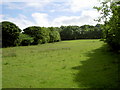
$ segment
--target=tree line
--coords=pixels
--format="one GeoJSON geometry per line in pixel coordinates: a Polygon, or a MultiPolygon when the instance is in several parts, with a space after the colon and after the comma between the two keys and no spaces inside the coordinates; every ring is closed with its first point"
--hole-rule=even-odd
{"type": "Polygon", "coordinates": [[[61,40],[59,32],[52,27],[47,28],[45,27],[34,26],[28,27],[24,29],[23,28],[23,32],[21,32],[22,30],[17,26],[13,23],[8,21],[4,21],[0,23],[0,25],[2,32],[2,47],[6,47],[17,46],[23,46],[34,45],[48,43],[57,42],[61,40]]]}
{"type": "Polygon", "coordinates": [[[88,25],[78,26],[69,26],[53,27],[47,27],[31,26],[26,28],[22,30],[17,26],[13,23],[8,21],[4,21],[0,23],[0,25],[2,32],[2,47],[19,46],[38,45],[37,44],[51,43],[56,42],[63,40],[68,40],[85,39],[100,39],[102,36],[102,25],[98,24],[95,26],[88,25]]]}
{"type": "Polygon", "coordinates": [[[61,28],[60,34],[61,38],[61,40],[69,40],[84,39],[101,39],[102,37],[102,25],[101,24],[97,24],[96,26],[89,25],[77,26],[63,26],[59,27],[61,28]]]}

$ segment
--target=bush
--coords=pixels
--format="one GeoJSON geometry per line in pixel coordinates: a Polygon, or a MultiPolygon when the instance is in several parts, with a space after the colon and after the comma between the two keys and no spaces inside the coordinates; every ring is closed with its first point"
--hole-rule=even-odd
{"type": "Polygon", "coordinates": [[[55,29],[57,28],[51,27],[49,27],[50,31],[49,33],[50,39],[49,43],[50,41],[50,43],[55,42],[57,42],[61,40],[61,38],[59,32],[55,29]]]}
{"type": "Polygon", "coordinates": [[[25,34],[23,34],[21,33],[19,37],[21,43],[19,44],[22,46],[27,46],[32,44],[34,40],[33,38],[25,34]]]}
{"type": "Polygon", "coordinates": [[[49,38],[49,33],[48,29],[44,27],[32,26],[33,27],[29,27],[23,30],[24,32],[23,33],[28,35],[34,38],[34,40],[33,44],[37,45],[35,44],[41,44],[49,42],[50,36],[49,38]]]}

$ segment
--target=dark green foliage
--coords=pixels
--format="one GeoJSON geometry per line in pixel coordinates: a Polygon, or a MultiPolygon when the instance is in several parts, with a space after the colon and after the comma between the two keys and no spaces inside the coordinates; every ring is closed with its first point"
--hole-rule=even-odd
{"type": "Polygon", "coordinates": [[[106,37],[106,41],[115,51],[118,50],[116,51],[120,50],[120,6],[118,6],[112,5],[112,9],[111,7],[113,15],[112,16],[107,24],[106,24],[108,27],[106,31],[108,33],[105,33],[106,37]]]}
{"type": "Polygon", "coordinates": [[[49,40],[50,44],[52,42],[57,42],[61,40],[60,35],[58,31],[55,29],[59,29],[54,27],[49,27],[50,33],[49,31],[50,41],[49,40]]]}
{"type": "Polygon", "coordinates": [[[72,40],[73,38],[73,30],[71,26],[61,26],[62,30],[60,33],[62,41],[63,40],[72,40]]]}
{"type": "Polygon", "coordinates": [[[19,45],[19,35],[21,31],[18,26],[17,27],[14,23],[6,21],[3,21],[1,26],[0,24],[0,29],[2,25],[2,47],[6,47],[15,46],[19,45]]]}
{"type": "Polygon", "coordinates": [[[119,51],[120,49],[120,1],[118,2],[111,2],[110,6],[107,5],[108,2],[102,2],[102,5],[100,9],[98,8],[100,7],[96,7],[96,9],[99,9],[97,10],[102,12],[102,17],[97,21],[103,20],[105,24],[104,27],[104,36],[103,34],[105,41],[106,42],[107,42],[109,46],[110,46],[112,50],[119,51]],[[110,13],[112,13],[112,16],[110,16],[110,13]],[[108,18],[109,16],[109,20],[108,18]]]}
{"type": "Polygon", "coordinates": [[[102,25],[101,24],[97,24],[96,26],[85,25],[81,26],[82,30],[83,38],[88,39],[98,39],[102,38],[102,25]]]}
{"type": "Polygon", "coordinates": [[[20,45],[23,46],[27,46],[32,44],[34,40],[33,38],[28,35],[24,34],[21,33],[19,37],[20,43],[21,41],[20,45]]]}
{"type": "Polygon", "coordinates": [[[34,44],[41,44],[48,43],[50,38],[49,35],[49,30],[47,28],[43,27],[35,27],[39,29],[38,30],[34,37],[34,44]]]}
{"type": "Polygon", "coordinates": [[[22,33],[26,34],[30,35],[28,36],[35,37],[36,35],[36,38],[39,33],[40,27],[34,26],[30,26],[32,27],[28,27],[23,30],[24,32],[22,33]]]}
{"type": "Polygon", "coordinates": [[[60,37],[59,32],[55,29],[57,28],[51,27],[47,28],[45,27],[31,26],[33,27],[29,27],[23,30],[24,32],[23,33],[28,35],[34,38],[34,40],[33,44],[42,44],[50,42],[55,42],[60,41],[60,37]]]}
{"type": "Polygon", "coordinates": [[[2,23],[0,23],[0,48],[2,48],[2,23]]]}
{"type": "Polygon", "coordinates": [[[68,40],[83,39],[98,39],[102,38],[102,29],[100,24],[95,25],[97,26],[84,25],[80,27],[78,26],[61,26],[61,30],[62,29],[60,32],[61,38],[63,40],[68,40]]]}
{"type": "Polygon", "coordinates": [[[34,38],[34,40],[33,44],[40,44],[49,42],[49,32],[47,32],[47,28],[35,26],[31,26],[33,27],[29,27],[23,30],[24,32],[24,34],[26,34],[34,38]]]}
{"type": "MultiPolygon", "coordinates": [[[[84,39],[98,39],[102,37],[102,32],[101,25],[92,26],[88,25],[82,25],[84,26],[79,27],[81,26],[61,26],[60,28],[58,27],[44,27],[34,26],[28,27],[24,29],[22,34],[19,33],[21,32],[17,33],[21,35],[19,36],[18,34],[17,41],[18,41],[17,43],[19,46],[19,42],[21,46],[34,45],[48,43],[57,42],[61,40],[61,39],[64,40],[69,40],[84,39]]],[[[15,30],[15,28],[11,27],[12,30],[15,30]]]]}

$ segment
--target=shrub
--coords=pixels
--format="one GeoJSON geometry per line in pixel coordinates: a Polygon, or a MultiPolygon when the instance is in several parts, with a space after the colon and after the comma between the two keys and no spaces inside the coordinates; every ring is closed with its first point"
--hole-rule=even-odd
{"type": "Polygon", "coordinates": [[[35,44],[41,44],[49,42],[50,37],[49,36],[49,31],[47,31],[48,29],[44,27],[32,26],[33,27],[29,27],[23,30],[24,32],[23,33],[28,35],[34,38],[34,40],[33,44],[37,45],[35,44]]]}
{"type": "Polygon", "coordinates": [[[50,44],[52,42],[57,42],[61,40],[61,38],[59,32],[55,29],[57,28],[51,27],[49,27],[50,31],[49,34],[50,38],[50,42],[49,40],[50,44]]]}
{"type": "Polygon", "coordinates": [[[23,34],[21,33],[19,37],[21,43],[19,44],[22,46],[27,46],[32,44],[34,40],[33,38],[25,34],[23,34]]]}

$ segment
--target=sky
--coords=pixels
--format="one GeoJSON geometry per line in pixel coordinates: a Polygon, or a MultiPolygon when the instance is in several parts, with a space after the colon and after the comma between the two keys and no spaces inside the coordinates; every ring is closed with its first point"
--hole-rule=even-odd
{"type": "Polygon", "coordinates": [[[14,23],[22,29],[26,28],[30,26],[34,26],[49,27],[53,26],[54,27],[59,27],[62,25],[66,26],[71,25],[76,25],[81,26],[87,24],[91,25],[95,25],[98,23],[93,19],[97,19],[99,16],[100,15],[97,10],[93,9],[94,6],[99,6],[100,4],[99,0],[0,0],[0,9],[2,9],[2,12],[0,12],[0,22],[3,21],[9,21],[14,23]]]}

